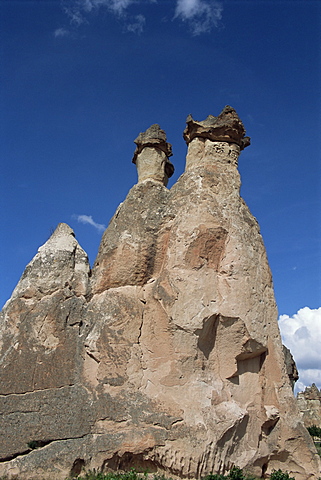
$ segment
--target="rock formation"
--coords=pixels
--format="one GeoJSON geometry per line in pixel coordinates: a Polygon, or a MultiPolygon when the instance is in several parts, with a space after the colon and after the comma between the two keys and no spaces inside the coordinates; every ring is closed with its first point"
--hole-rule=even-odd
{"type": "Polygon", "coordinates": [[[286,370],[289,377],[292,388],[293,391],[296,382],[299,378],[298,370],[297,369],[296,364],[290,350],[284,345],[283,346],[283,354],[284,354],[286,370]]]}
{"type": "Polygon", "coordinates": [[[172,151],[171,144],[167,143],[166,139],[166,135],[164,131],[160,129],[159,125],[155,124],[144,132],[140,133],[134,142],[137,145],[132,162],[136,164],[138,175],[138,182],[141,182],[147,179],[152,179],[160,182],[167,187],[168,179],[174,174],[174,167],[168,158],[172,155],[172,151]]]}
{"type": "Polygon", "coordinates": [[[321,392],[313,382],[312,387],[306,387],[305,391],[297,393],[297,400],[299,409],[303,417],[303,420],[306,427],[310,427],[314,425],[321,428],[321,392]]]}
{"type": "Polygon", "coordinates": [[[226,107],[220,115],[198,123],[188,116],[184,137],[188,145],[186,170],[170,191],[165,186],[173,168],[168,159],[171,149],[162,130],[155,125],[138,137],[134,161],[138,168],[139,180],[119,207],[103,236],[97,258],[91,272],[85,254],[67,225],[61,224],[27,267],[11,298],[4,307],[1,319],[1,451],[0,474],[25,478],[59,478],[79,473],[81,469],[145,469],[183,478],[199,478],[210,473],[226,473],[234,464],[260,477],[280,468],[289,471],[298,480],[317,479],[320,473],[319,459],[311,439],[301,421],[285,366],[270,271],[258,224],[239,195],[240,181],[237,165],[239,152],[249,144],[242,122],[231,107],[226,107]]]}

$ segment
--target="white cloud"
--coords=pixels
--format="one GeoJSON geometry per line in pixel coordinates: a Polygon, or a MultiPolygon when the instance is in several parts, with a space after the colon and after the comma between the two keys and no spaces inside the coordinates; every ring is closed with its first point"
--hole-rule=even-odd
{"type": "MultiPolygon", "coordinates": [[[[77,28],[83,24],[89,23],[87,19],[90,14],[101,9],[105,9],[122,20],[125,26],[125,30],[138,34],[142,33],[145,22],[145,18],[142,14],[134,15],[128,14],[128,7],[135,4],[140,4],[143,0],[62,0],[63,4],[63,9],[65,13],[69,18],[70,23],[72,27],[77,28]]],[[[55,36],[59,36],[60,32],[65,29],[57,29],[55,32],[55,36]]],[[[148,3],[156,3],[157,0],[144,0],[148,3]]]]}
{"type": "Polygon", "coordinates": [[[93,10],[101,7],[105,7],[113,13],[120,16],[124,15],[125,11],[131,4],[135,3],[135,0],[78,0],[78,7],[83,10],[89,12],[93,10]]]}
{"type": "Polygon", "coordinates": [[[68,0],[70,1],[65,1],[63,5],[63,9],[65,13],[69,18],[71,26],[78,27],[84,23],[88,23],[82,12],[83,9],[82,0],[68,0]]]}
{"type": "Polygon", "coordinates": [[[79,223],[88,224],[92,226],[97,229],[98,232],[103,232],[106,228],[107,227],[103,224],[100,224],[94,221],[91,215],[73,215],[73,218],[76,218],[79,223]]]}
{"type": "Polygon", "coordinates": [[[143,31],[144,26],[146,22],[146,20],[144,16],[139,14],[140,15],[135,16],[132,22],[128,23],[127,27],[125,28],[129,31],[137,34],[141,34],[143,31]]]}
{"type": "Polygon", "coordinates": [[[59,37],[64,37],[70,35],[70,31],[64,28],[59,28],[55,30],[54,35],[56,38],[59,37]]]}
{"type": "MultiPolygon", "coordinates": [[[[63,8],[68,17],[72,26],[76,28],[83,24],[88,22],[87,17],[93,12],[103,8],[115,15],[122,20],[125,26],[125,30],[138,34],[142,33],[146,20],[143,14],[132,15],[129,11],[129,7],[136,5],[137,6],[148,3],[162,4],[162,0],[66,0],[62,0],[63,4],[63,8]]],[[[174,18],[182,21],[188,24],[193,35],[198,35],[204,33],[210,32],[212,28],[217,26],[222,17],[223,6],[218,0],[177,0],[174,2],[168,2],[172,11],[171,16],[175,8],[174,18]]]]}
{"type": "Polygon", "coordinates": [[[296,390],[303,390],[314,382],[320,389],[321,385],[321,307],[317,309],[311,309],[308,307],[304,307],[291,317],[287,315],[280,315],[279,322],[283,342],[291,351],[299,371],[300,378],[297,383],[296,390]]]}
{"type": "Polygon", "coordinates": [[[194,36],[204,33],[210,32],[213,27],[217,27],[222,17],[223,8],[221,3],[215,0],[177,0],[175,14],[174,18],[178,18],[188,23],[194,36]]]}

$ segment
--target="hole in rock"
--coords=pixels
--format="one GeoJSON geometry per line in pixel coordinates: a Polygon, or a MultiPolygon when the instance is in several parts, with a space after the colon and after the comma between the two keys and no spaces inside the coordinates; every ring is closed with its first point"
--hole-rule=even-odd
{"type": "Polygon", "coordinates": [[[262,430],[266,436],[270,435],[270,434],[273,430],[277,422],[274,423],[265,425],[262,426],[262,430]]]}
{"type": "Polygon", "coordinates": [[[134,454],[129,452],[125,452],[122,456],[115,454],[111,459],[104,461],[103,469],[117,470],[128,471],[134,469],[140,473],[148,472],[149,473],[153,473],[157,472],[157,465],[151,460],[145,459],[143,453],[139,454],[134,454]]]}
{"type": "Polygon", "coordinates": [[[85,461],[83,459],[79,459],[79,458],[75,460],[71,469],[70,474],[71,477],[77,477],[81,472],[81,471],[85,465],[85,461]]]}
{"type": "Polygon", "coordinates": [[[238,369],[237,369],[239,376],[247,372],[254,373],[259,373],[264,363],[267,353],[266,349],[262,352],[263,348],[259,351],[255,352],[241,355],[237,357],[237,363],[238,369]]]}
{"type": "Polygon", "coordinates": [[[203,328],[195,330],[195,334],[199,337],[197,346],[208,360],[210,354],[214,347],[216,336],[217,329],[218,325],[218,315],[213,315],[203,321],[203,328]]]}

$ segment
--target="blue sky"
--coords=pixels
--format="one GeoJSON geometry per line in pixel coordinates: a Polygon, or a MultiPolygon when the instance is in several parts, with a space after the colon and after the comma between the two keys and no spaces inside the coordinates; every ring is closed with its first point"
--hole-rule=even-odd
{"type": "MultiPolygon", "coordinates": [[[[159,123],[173,146],[175,173],[170,182],[169,188],[184,170],[186,146],[182,136],[186,117],[190,112],[196,120],[202,120],[209,114],[218,115],[226,104],[233,105],[242,120],[253,144],[241,153],[239,165],[242,181],[241,194],[260,223],[272,271],[279,313],[289,319],[298,318],[314,342],[315,338],[311,325],[321,325],[321,186],[320,131],[321,3],[316,0],[309,1],[167,0],[0,0],[1,42],[1,151],[2,155],[1,196],[1,305],[8,299],[25,267],[59,222],[66,222],[74,229],[78,240],[94,263],[103,226],[107,225],[116,208],[136,181],[136,170],[131,161],[136,135],[154,123],[159,123]]],[[[312,377],[321,387],[321,352],[312,377]]]]}

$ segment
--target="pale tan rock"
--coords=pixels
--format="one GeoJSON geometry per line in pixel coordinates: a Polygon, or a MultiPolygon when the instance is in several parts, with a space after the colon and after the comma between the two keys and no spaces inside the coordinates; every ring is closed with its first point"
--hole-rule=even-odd
{"type": "MultiPolygon", "coordinates": [[[[13,465],[11,459],[20,458],[28,462],[27,457],[33,453],[28,445],[31,441],[44,448],[51,443],[73,437],[81,438],[89,432],[93,421],[88,391],[80,384],[79,373],[82,362],[81,353],[82,349],[81,332],[86,329],[84,311],[87,305],[86,296],[89,278],[89,265],[87,256],[74,237],[72,229],[67,224],[59,224],[52,236],[39,250],[37,254],[26,268],[13,294],[0,315],[0,403],[1,417],[0,457],[3,461],[0,465],[9,475],[25,471],[13,465]]],[[[33,467],[26,474],[30,477],[33,467]]]]}
{"type": "Polygon", "coordinates": [[[308,428],[314,425],[321,428],[321,392],[313,382],[312,387],[306,387],[304,391],[297,394],[297,398],[298,406],[303,418],[304,423],[308,428]]]}
{"type": "Polygon", "coordinates": [[[171,145],[166,140],[166,135],[164,131],[160,129],[159,124],[154,124],[145,131],[139,134],[135,141],[136,145],[137,145],[132,162],[136,164],[138,175],[138,181],[139,183],[149,179],[159,182],[166,186],[169,178],[174,174],[174,165],[169,161],[169,157],[172,156],[172,150],[171,145]]]}
{"type": "Polygon", "coordinates": [[[85,296],[88,290],[89,274],[89,265],[87,256],[74,237],[72,229],[67,224],[60,224],[49,239],[39,250],[36,256],[27,266],[14,292],[1,313],[0,328],[0,353],[1,363],[0,376],[1,394],[21,394],[49,388],[56,388],[73,384],[79,365],[79,359],[76,354],[79,347],[79,332],[85,322],[83,310],[87,307],[85,296]]]}
{"type": "MultiPolygon", "coordinates": [[[[6,440],[3,445],[0,474],[17,474],[26,480],[32,471],[33,478],[63,478],[82,469],[146,469],[181,478],[200,478],[210,473],[227,473],[234,464],[260,477],[280,468],[287,471],[298,480],[316,480],[320,475],[320,462],[312,441],[301,420],[287,372],[278,325],[271,274],[258,224],[239,195],[240,181],[237,165],[238,152],[248,144],[243,126],[234,110],[228,107],[219,117],[200,122],[189,121],[185,134],[188,144],[186,171],[169,191],[159,179],[148,177],[133,187],[117,211],[104,235],[91,276],[81,267],[81,277],[66,297],[65,282],[73,286],[74,269],[63,270],[61,279],[53,277],[54,267],[31,270],[32,279],[45,270],[41,285],[49,283],[50,289],[41,297],[36,279],[36,294],[25,299],[24,293],[33,283],[27,275],[17,297],[9,301],[4,310],[5,326],[2,337],[7,346],[1,358],[6,368],[6,395],[0,396],[6,416],[6,440]],[[64,427],[57,421],[34,430],[34,413],[41,404],[41,400],[50,407],[54,401],[64,412],[64,427]],[[39,380],[34,387],[34,375],[24,378],[21,363],[15,371],[18,353],[10,357],[10,348],[18,343],[27,369],[36,363],[39,380]],[[63,345],[59,373],[50,374],[56,357],[50,356],[63,345]],[[28,440],[43,442],[38,449],[30,452],[22,449],[28,440]],[[44,338],[41,328],[32,329],[38,321],[48,333],[44,338]],[[19,394],[19,410],[14,407],[15,395],[19,394]],[[47,306],[37,310],[38,297],[47,306]],[[65,400],[70,395],[69,415],[65,400]],[[54,360],[46,363],[46,356],[54,360]]],[[[69,238],[57,242],[63,259],[72,249],[69,238]]],[[[141,154],[151,146],[143,135],[141,154]]],[[[160,134],[157,145],[164,145],[164,135],[160,134]]],[[[49,411],[40,410],[40,419],[49,411]]],[[[40,251],[51,252],[50,245],[40,251]]]]}
{"type": "Polygon", "coordinates": [[[73,230],[66,224],[60,223],[46,243],[38,249],[38,253],[34,258],[27,266],[19,282],[12,295],[11,300],[18,297],[33,298],[48,295],[60,289],[68,288],[77,296],[86,295],[88,284],[89,265],[87,255],[79,245],[75,238],[73,230]]]}
{"type": "Polygon", "coordinates": [[[134,186],[130,191],[125,201],[118,209],[103,236],[97,257],[93,267],[91,286],[93,293],[98,293],[110,288],[129,285],[143,285],[161,268],[165,250],[164,244],[167,231],[163,229],[163,224],[174,215],[167,208],[169,192],[161,183],[150,179],[134,186]]]}

